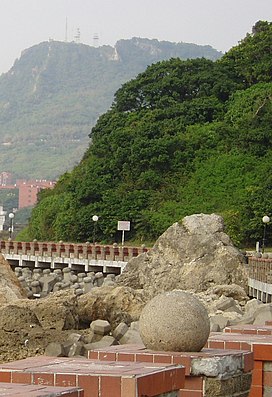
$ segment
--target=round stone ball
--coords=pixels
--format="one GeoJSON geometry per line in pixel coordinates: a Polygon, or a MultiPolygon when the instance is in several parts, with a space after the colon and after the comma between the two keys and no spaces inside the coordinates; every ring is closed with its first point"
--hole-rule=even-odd
{"type": "Polygon", "coordinates": [[[200,351],[205,345],[210,333],[210,323],[207,311],[206,309],[196,296],[188,292],[177,290],[163,293],[153,298],[144,308],[140,316],[139,323],[139,329],[142,340],[146,348],[157,351],[194,352],[200,351]]]}

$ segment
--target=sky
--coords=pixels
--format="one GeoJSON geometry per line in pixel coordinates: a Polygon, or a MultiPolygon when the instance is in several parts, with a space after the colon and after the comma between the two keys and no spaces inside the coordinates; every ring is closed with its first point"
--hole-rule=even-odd
{"type": "Polygon", "coordinates": [[[114,45],[118,40],[138,37],[178,42],[185,42],[211,46],[220,51],[225,52],[242,40],[246,34],[251,32],[252,26],[259,20],[272,21],[272,0],[127,0],[0,0],[0,73],[7,72],[24,49],[50,39],[60,41],[71,41],[78,40],[76,37],[79,29],[81,43],[91,45],[114,45]],[[99,39],[94,39],[95,35],[99,39]]]}

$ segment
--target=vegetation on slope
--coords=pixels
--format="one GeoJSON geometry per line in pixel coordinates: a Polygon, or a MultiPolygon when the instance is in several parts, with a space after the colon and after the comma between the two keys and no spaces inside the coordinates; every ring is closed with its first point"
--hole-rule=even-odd
{"type": "Polygon", "coordinates": [[[115,48],[108,46],[96,48],[81,44],[49,41],[34,46],[24,51],[9,72],[0,76],[0,170],[12,172],[16,177],[45,179],[54,179],[78,163],[89,144],[88,136],[98,117],[107,110],[112,102],[114,93],[124,82],[134,77],[151,63],[175,56],[183,58],[202,56],[216,60],[221,54],[208,46],[198,46],[193,44],[161,42],[154,40],[136,39],[122,40],[117,43],[115,48]]]}
{"type": "Polygon", "coordinates": [[[272,183],[271,163],[272,159],[272,24],[260,21],[240,44],[215,62],[204,59],[188,60],[173,59],[153,64],[136,78],[123,85],[116,93],[111,109],[100,117],[91,134],[92,143],[78,166],[71,172],[63,175],[53,190],[42,192],[38,204],[33,211],[28,231],[28,237],[43,240],[86,241],[92,239],[94,224],[91,215],[98,214],[97,239],[104,241],[118,241],[117,220],[130,220],[132,228],[128,238],[144,241],[155,239],[173,222],[193,213],[219,213],[224,217],[228,232],[237,244],[252,244],[262,235],[262,218],[264,214],[271,215],[272,183]]]}

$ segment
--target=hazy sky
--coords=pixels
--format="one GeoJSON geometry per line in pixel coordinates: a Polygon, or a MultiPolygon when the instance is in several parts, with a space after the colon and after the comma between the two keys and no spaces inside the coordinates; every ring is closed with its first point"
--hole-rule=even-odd
{"type": "Polygon", "coordinates": [[[85,44],[93,45],[95,33],[99,38],[99,45],[107,44],[114,45],[119,39],[137,37],[154,38],[176,42],[187,42],[199,44],[208,44],[219,50],[225,52],[240,41],[258,20],[272,21],[272,0],[130,0],[0,0],[0,52],[0,73],[8,71],[16,59],[20,57],[21,51],[43,41],[50,39],[64,41],[67,33],[68,42],[74,40],[79,27],[80,30],[80,41],[85,44]]]}

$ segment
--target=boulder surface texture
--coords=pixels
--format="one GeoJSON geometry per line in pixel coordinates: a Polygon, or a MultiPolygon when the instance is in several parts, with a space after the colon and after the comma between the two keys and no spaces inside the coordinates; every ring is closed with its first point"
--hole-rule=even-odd
{"type": "Polygon", "coordinates": [[[139,328],[141,337],[143,342],[148,349],[159,351],[159,350],[168,351],[198,352],[203,348],[209,336],[210,330],[210,323],[207,311],[200,301],[194,296],[188,292],[176,290],[177,291],[167,292],[156,296],[146,305],[141,314],[139,322],[139,328]]]}
{"type": "Polygon", "coordinates": [[[245,266],[246,261],[244,256],[232,243],[229,237],[224,231],[223,217],[213,214],[209,215],[203,214],[198,214],[185,217],[181,222],[176,222],[160,236],[151,250],[132,259],[128,263],[123,273],[118,278],[118,284],[128,286],[135,289],[144,289],[152,297],[159,293],[176,289],[198,292],[205,291],[212,286],[237,284],[247,292],[247,276],[245,266]]]}

